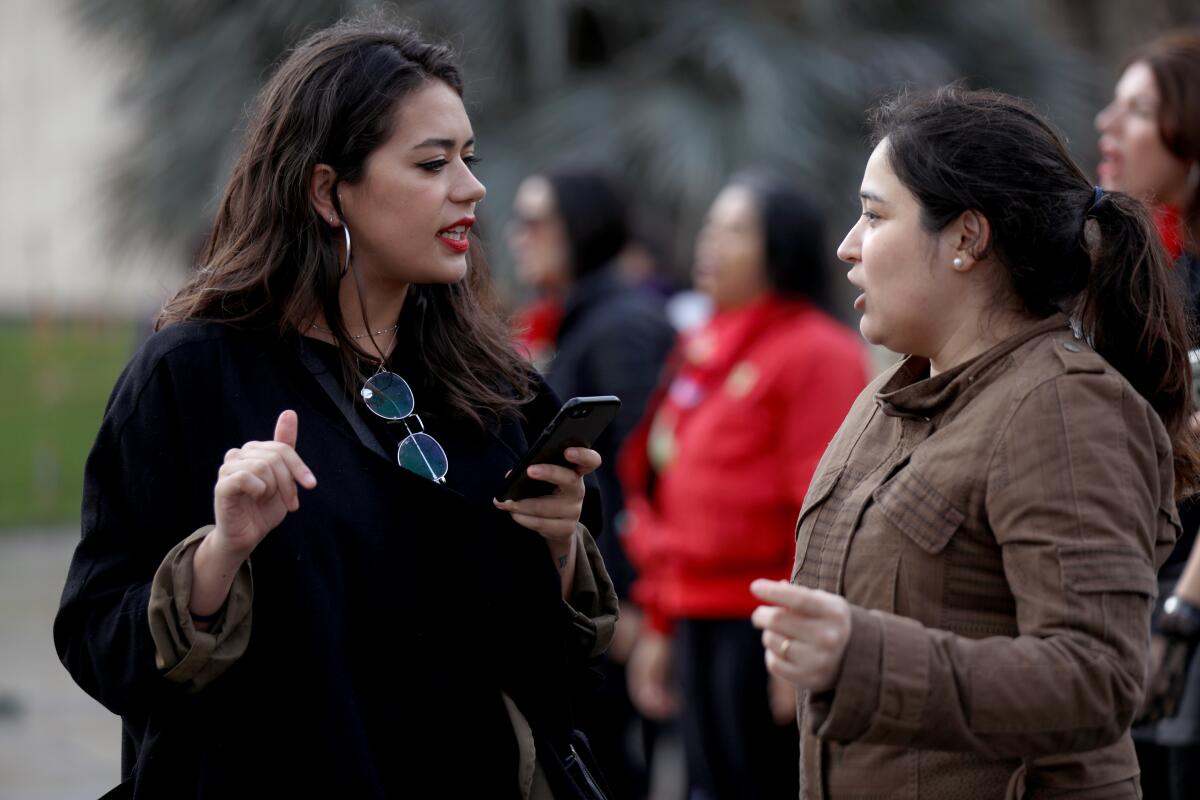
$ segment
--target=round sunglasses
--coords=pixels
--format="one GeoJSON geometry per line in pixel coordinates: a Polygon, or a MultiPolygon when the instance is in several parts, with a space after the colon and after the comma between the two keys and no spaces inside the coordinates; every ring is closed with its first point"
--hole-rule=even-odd
{"type": "Polygon", "coordinates": [[[365,381],[360,393],[368,409],[381,418],[402,425],[406,434],[398,445],[397,462],[403,468],[437,483],[445,483],[445,477],[448,471],[448,460],[444,449],[433,437],[426,433],[420,417],[414,413],[415,399],[411,388],[401,376],[385,371],[380,371],[365,381]]]}

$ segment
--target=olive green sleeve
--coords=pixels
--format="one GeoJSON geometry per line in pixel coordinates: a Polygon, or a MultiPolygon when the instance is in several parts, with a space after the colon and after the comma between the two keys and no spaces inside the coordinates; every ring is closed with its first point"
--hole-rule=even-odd
{"type": "Polygon", "coordinates": [[[612,639],[618,615],[619,604],[616,592],[595,542],[587,528],[580,523],[576,527],[577,545],[572,591],[568,604],[571,617],[570,652],[572,656],[584,659],[597,657],[607,649],[612,639]]]}
{"type": "Polygon", "coordinates": [[[253,585],[249,560],[244,562],[235,576],[228,598],[208,631],[197,631],[189,612],[194,555],[202,540],[215,527],[210,525],[198,529],[169,551],[157,570],[151,586],[148,621],[156,652],[156,664],[167,680],[184,685],[189,693],[201,690],[229,668],[245,651],[250,639],[253,585]]]}

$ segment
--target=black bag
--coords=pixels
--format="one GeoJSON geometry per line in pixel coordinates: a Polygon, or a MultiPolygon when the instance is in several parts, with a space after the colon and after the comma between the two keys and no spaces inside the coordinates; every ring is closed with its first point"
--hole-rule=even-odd
{"type": "Polygon", "coordinates": [[[570,735],[565,753],[560,753],[548,742],[535,735],[535,744],[540,764],[556,800],[611,800],[611,792],[600,771],[585,734],[578,730],[573,730],[570,735]]]}

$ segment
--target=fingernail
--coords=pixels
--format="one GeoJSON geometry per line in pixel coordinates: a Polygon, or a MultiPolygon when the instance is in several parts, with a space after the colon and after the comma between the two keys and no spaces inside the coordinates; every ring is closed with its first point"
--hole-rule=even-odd
{"type": "Polygon", "coordinates": [[[579,452],[577,448],[568,448],[564,451],[564,455],[568,458],[575,458],[579,456],[579,452]]]}
{"type": "Polygon", "coordinates": [[[527,470],[527,474],[532,477],[538,477],[542,475],[542,469],[537,466],[532,466],[527,470]]]}

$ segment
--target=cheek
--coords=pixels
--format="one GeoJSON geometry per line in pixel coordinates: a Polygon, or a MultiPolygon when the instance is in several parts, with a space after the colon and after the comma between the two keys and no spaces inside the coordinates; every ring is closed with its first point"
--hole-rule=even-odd
{"type": "Polygon", "coordinates": [[[1137,187],[1143,192],[1153,194],[1165,188],[1163,184],[1168,184],[1178,179],[1180,170],[1178,160],[1167,150],[1160,137],[1156,126],[1147,124],[1131,131],[1128,142],[1127,169],[1129,184],[1137,187]]]}

